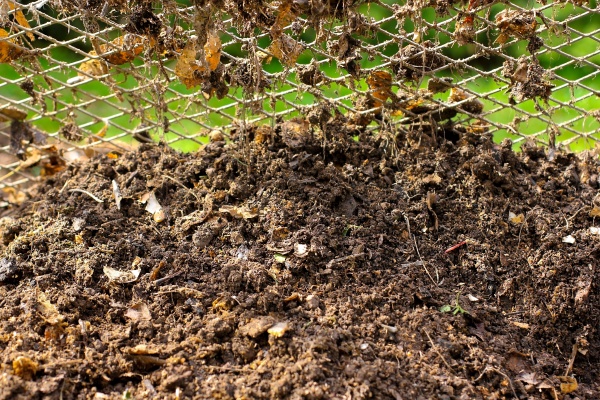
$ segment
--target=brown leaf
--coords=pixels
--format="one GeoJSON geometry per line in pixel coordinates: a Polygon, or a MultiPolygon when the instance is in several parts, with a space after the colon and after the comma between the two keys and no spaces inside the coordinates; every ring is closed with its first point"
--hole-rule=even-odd
{"type": "MultiPolygon", "coordinates": [[[[20,8],[17,9],[16,6],[18,4],[13,1],[9,0],[8,5],[11,10],[15,10],[14,17],[16,21],[20,26],[24,28],[29,29],[31,28],[26,18],[20,8]]],[[[32,32],[26,32],[26,34],[30,40],[34,41],[35,37],[32,32]]]]}
{"type": "Polygon", "coordinates": [[[16,46],[14,40],[4,39],[10,37],[7,31],[1,28],[0,29],[0,63],[9,63],[15,60],[23,53],[22,49],[16,46]]]}
{"type": "Polygon", "coordinates": [[[221,41],[219,36],[217,32],[211,32],[208,36],[206,44],[204,45],[205,57],[211,71],[216,70],[220,62],[221,52],[221,41]]]}
{"type": "Polygon", "coordinates": [[[197,52],[195,41],[190,41],[182,51],[175,66],[175,74],[188,89],[201,84],[204,80],[204,75],[208,72],[206,67],[202,66],[196,59],[197,52]]]}

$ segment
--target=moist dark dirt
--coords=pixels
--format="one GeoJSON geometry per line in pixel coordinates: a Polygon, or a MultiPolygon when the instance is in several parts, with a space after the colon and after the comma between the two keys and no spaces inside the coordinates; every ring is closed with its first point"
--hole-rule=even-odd
{"type": "Polygon", "coordinates": [[[195,154],[180,154],[165,146],[145,144],[115,159],[104,156],[70,167],[38,186],[36,196],[0,219],[0,399],[142,398],[291,399],[600,399],[598,255],[600,244],[597,197],[599,167],[596,154],[557,154],[550,162],[544,150],[528,144],[515,154],[508,142],[497,146],[488,137],[466,134],[454,142],[417,133],[390,138],[361,134],[359,141],[351,139],[356,132],[334,118],[322,125],[326,135],[299,120],[239,132],[232,144],[215,140],[195,154]],[[147,212],[153,193],[161,209],[147,212]],[[120,193],[120,210],[115,199],[115,187],[120,193]]]}

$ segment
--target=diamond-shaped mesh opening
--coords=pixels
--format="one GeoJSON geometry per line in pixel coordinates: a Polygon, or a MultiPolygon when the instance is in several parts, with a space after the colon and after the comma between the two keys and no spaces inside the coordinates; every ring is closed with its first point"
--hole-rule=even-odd
{"type": "Polygon", "coordinates": [[[4,0],[0,6],[0,186],[10,194],[35,180],[60,170],[67,163],[100,153],[116,156],[144,141],[162,140],[185,152],[199,149],[212,129],[241,131],[253,124],[273,124],[280,119],[307,118],[315,131],[321,123],[339,113],[354,133],[363,130],[389,136],[392,143],[398,132],[415,131],[454,138],[468,132],[492,135],[497,142],[510,137],[517,147],[527,139],[549,146],[564,146],[576,151],[593,148],[600,139],[600,112],[598,108],[600,48],[600,13],[595,2],[560,2],[541,4],[516,0],[500,4],[486,1],[453,2],[448,0],[380,1],[338,0],[211,0],[152,2],[141,0],[56,0],[18,1],[4,0]]]}

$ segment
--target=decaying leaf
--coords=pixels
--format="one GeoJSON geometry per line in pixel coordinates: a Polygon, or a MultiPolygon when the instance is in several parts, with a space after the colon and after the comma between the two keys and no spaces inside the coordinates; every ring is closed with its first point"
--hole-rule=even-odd
{"type": "Polygon", "coordinates": [[[96,77],[104,75],[108,73],[109,69],[107,63],[103,59],[99,58],[94,58],[98,54],[93,50],[89,52],[89,56],[92,57],[91,59],[82,63],[78,68],[79,72],[78,73],[79,76],[84,78],[88,76],[96,77]]]}
{"type": "Polygon", "coordinates": [[[28,197],[26,193],[17,189],[13,187],[6,187],[2,189],[2,199],[7,202],[14,205],[19,205],[23,203],[28,197]]]}
{"type": "MultiPolygon", "coordinates": [[[[30,25],[23,13],[21,9],[16,6],[19,4],[11,0],[7,0],[7,3],[10,10],[15,10],[14,15],[15,20],[22,28],[31,29],[30,25]]],[[[34,41],[35,37],[32,32],[26,32],[27,37],[32,41],[34,41]]]]}
{"type": "Polygon", "coordinates": [[[221,46],[222,44],[219,36],[217,32],[211,32],[208,36],[206,44],[204,45],[205,57],[209,67],[211,71],[216,70],[220,62],[221,54],[221,46]]]}
{"type": "Polygon", "coordinates": [[[13,371],[14,374],[27,381],[31,380],[36,373],[38,369],[38,363],[31,359],[27,357],[23,356],[19,356],[14,359],[12,363],[13,371]]]}
{"type": "Polygon", "coordinates": [[[511,212],[509,212],[509,222],[518,225],[523,223],[525,219],[524,215],[521,213],[517,215],[515,213],[511,212]]]}
{"type": "Polygon", "coordinates": [[[523,329],[530,329],[530,325],[529,324],[516,321],[511,321],[511,325],[512,324],[517,327],[523,329]]]}
{"type": "Polygon", "coordinates": [[[141,272],[141,269],[137,269],[128,271],[122,271],[115,269],[111,267],[105,266],[103,269],[104,274],[108,277],[109,281],[123,284],[128,283],[135,282],[138,278],[141,272]]]}
{"type": "Polygon", "coordinates": [[[122,209],[121,208],[121,205],[122,197],[120,189],[118,183],[114,180],[112,180],[113,195],[114,195],[116,205],[118,210],[122,209]]]}
{"type": "Polygon", "coordinates": [[[140,36],[129,34],[117,37],[108,44],[104,44],[100,46],[102,52],[101,57],[110,63],[116,65],[121,65],[131,61],[144,50],[144,39],[140,36]]]}
{"type": "Polygon", "coordinates": [[[466,91],[456,87],[452,87],[450,93],[448,101],[455,103],[461,103],[459,106],[462,110],[472,114],[481,114],[485,105],[473,95],[469,95],[466,91]]]}
{"type": "Polygon", "coordinates": [[[283,33],[281,36],[273,40],[271,44],[267,49],[271,54],[277,58],[286,66],[291,68],[291,67],[295,66],[297,59],[304,49],[305,48],[301,44],[291,37],[283,33]]]}
{"type": "Polygon", "coordinates": [[[522,10],[512,10],[506,9],[496,15],[496,24],[501,33],[496,40],[497,43],[503,44],[507,42],[511,36],[520,39],[528,39],[535,35],[537,24],[534,11],[522,10]]]}
{"type": "Polygon", "coordinates": [[[392,76],[390,72],[384,71],[374,71],[367,77],[367,83],[369,87],[371,96],[373,100],[372,103],[373,108],[381,107],[387,100],[389,98],[393,96],[391,89],[392,81],[392,76]]]}
{"type": "MultiPolygon", "coordinates": [[[[12,107],[8,106],[4,106],[0,111],[0,122],[4,122],[16,120],[17,121],[23,121],[27,118],[27,113],[17,108],[12,107]]],[[[1,47],[1,42],[0,45],[1,47]]]]}
{"type": "Polygon", "coordinates": [[[59,313],[57,307],[49,301],[44,293],[41,291],[38,295],[36,307],[37,311],[41,313],[45,321],[50,324],[53,325],[61,324],[64,320],[64,317],[59,313]]]}
{"type": "Polygon", "coordinates": [[[142,204],[146,204],[145,210],[152,214],[153,214],[153,218],[157,223],[162,222],[165,218],[165,214],[164,210],[156,198],[154,192],[149,192],[144,195],[141,200],[142,204]]]}
{"type": "Polygon", "coordinates": [[[23,53],[22,49],[15,45],[15,41],[11,39],[5,39],[9,37],[9,35],[7,31],[1,28],[0,29],[0,63],[9,63],[19,58],[23,53]]]}
{"type": "Polygon", "coordinates": [[[177,63],[174,70],[175,74],[188,89],[198,85],[204,81],[207,74],[207,69],[200,61],[196,59],[197,53],[196,44],[196,40],[190,40],[181,53],[177,60],[177,63]]]}
{"type": "Polygon", "coordinates": [[[590,216],[592,217],[596,217],[600,216],[600,208],[596,206],[595,205],[589,213],[590,216]]]}
{"type": "Polygon", "coordinates": [[[229,214],[235,218],[242,219],[250,219],[254,218],[258,215],[258,211],[255,207],[251,209],[246,206],[235,206],[225,205],[219,208],[219,212],[225,213],[229,214]]]}
{"type": "Polygon", "coordinates": [[[138,303],[128,308],[124,316],[135,322],[140,321],[150,321],[152,318],[150,311],[146,303],[138,303]]]}
{"type": "Polygon", "coordinates": [[[569,376],[560,376],[557,378],[561,381],[560,386],[561,393],[566,394],[573,392],[578,389],[578,384],[577,380],[573,377],[569,376]]]}

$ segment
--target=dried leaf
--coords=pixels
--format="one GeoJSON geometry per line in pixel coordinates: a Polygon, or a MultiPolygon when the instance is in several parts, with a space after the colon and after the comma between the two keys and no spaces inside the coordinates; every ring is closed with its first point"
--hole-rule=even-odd
{"type": "Polygon", "coordinates": [[[569,376],[557,376],[560,381],[560,387],[561,393],[566,394],[573,392],[578,389],[578,384],[577,380],[573,377],[569,376]]]}
{"type": "Polygon", "coordinates": [[[221,52],[221,41],[219,36],[217,32],[211,32],[208,36],[206,44],[204,45],[205,57],[211,71],[216,70],[220,62],[221,52]]]}
{"type": "Polygon", "coordinates": [[[303,45],[298,42],[294,39],[286,34],[282,34],[281,36],[275,39],[267,49],[270,53],[281,61],[285,66],[290,68],[295,66],[297,59],[304,49],[303,45]]]}
{"type": "Polygon", "coordinates": [[[23,203],[27,198],[26,193],[17,189],[13,187],[6,187],[2,189],[3,195],[3,199],[9,203],[15,205],[19,205],[23,203]]]}
{"type": "Polygon", "coordinates": [[[125,316],[135,322],[140,321],[150,321],[152,318],[150,311],[148,307],[145,303],[138,303],[127,309],[125,316]]]}
{"type": "Polygon", "coordinates": [[[108,277],[109,281],[123,284],[128,283],[135,282],[138,278],[141,272],[141,269],[137,269],[128,271],[122,271],[106,266],[103,269],[104,274],[108,277]]]}
{"type": "MultiPolygon", "coordinates": [[[[93,58],[84,62],[79,66],[78,71],[79,69],[78,76],[85,78],[89,76],[98,77],[107,74],[109,70],[108,66],[104,60],[97,58],[93,58]]],[[[93,50],[89,52],[90,57],[94,57],[98,54],[93,50]]]]}
{"type": "Polygon", "coordinates": [[[251,209],[246,206],[239,206],[241,207],[233,206],[226,205],[219,208],[219,212],[228,213],[235,218],[242,219],[250,219],[254,218],[258,216],[258,212],[256,208],[251,209]]]}
{"type": "Polygon", "coordinates": [[[47,323],[54,325],[60,324],[64,321],[64,317],[59,313],[55,305],[54,305],[48,300],[43,292],[40,292],[37,299],[36,309],[41,313],[47,323]]]}
{"type": "Polygon", "coordinates": [[[156,223],[162,222],[165,218],[165,213],[162,207],[159,203],[155,196],[154,192],[150,192],[142,197],[142,203],[146,203],[146,206],[145,210],[152,214],[154,219],[156,223]]]}
{"type": "Polygon", "coordinates": [[[600,216],[600,208],[596,206],[594,206],[592,210],[589,213],[590,216],[592,217],[596,217],[600,216]]]}
{"type": "Polygon", "coordinates": [[[103,59],[114,65],[121,65],[131,61],[144,50],[144,39],[136,35],[126,34],[127,35],[117,37],[108,44],[101,45],[100,48],[103,52],[101,56],[103,59]]]}
{"type": "Polygon", "coordinates": [[[367,79],[367,83],[369,87],[371,96],[374,100],[372,106],[374,108],[381,107],[392,95],[391,87],[392,83],[392,76],[389,72],[385,71],[373,71],[367,79]]]}
{"type": "Polygon", "coordinates": [[[177,63],[174,70],[175,74],[185,86],[189,89],[202,83],[207,72],[207,68],[197,61],[196,58],[197,53],[195,40],[191,40],[185,47],[178,58],[177,63]]]}
{"type": "MultiPolygon", "coordinates": [[[[22,27],[27,29],[31,29],[30,25],[27,20],[22,11],[20,8],[16,8],[17,3],[13,1],[9,0],[8,5],[11,10],[15,10],[14,17],[17,23],[22,27]]],[[[35,37],[32,32],[26,32],[27,37],[32,41],[34,41],[35,37]]]]}
{"type": "Polygon", "coordinates": [[[535,373],[536,372],[525,372],[523,371],[517,375],[515,379],[530,385],[536,385],[540,383],[540,381],[537,377],[535,373]]]}
{"type": "Polygon", "coordinates": [[[117,208],[119,211],[121,209],[121,205],[122,197],[120,189],[118,183],[114,180],[112,180],[113,195],[114,195],[115,200],[117,208]]]}
{"type": "Polygon", "coordinates": [[[27,381],[31,380],[36,373],[38,369],[38,363],[27,357],[23,356],[19,356],[14,359],[12,363],[13,371],[14,374],[27,381]]]}
{"type": "Polygon", "coordinates": [[[496,40],[497,43],[503,44],[507,42],[511,36],[520,39],[527,39],[534,36],[537,26],[537,22],[533,11],[512,10],[506,9],[496,15],[496,24],[501,33],[496,40]]]}
{"type": "MultiPolygon", "coordinates": [[[[20,121],[24,121],[27,116],[26,112],[14,107],[8,106],[0,109],[0,122],[11,121],[15,120],[20,121]]],[[[0,41],[0,49],[2,45],[0,41]]],[[[0,31],[1,33],[1,28],[0,31]]]]}
{"type": "Polygon", "coordinates": [[[518,225],[524,222],[524,216],[522,213],[517,215],[515,213],[511,212],[509,212],[509,222],[518,225]]]}
{"type": "Polygon", "coordinates": [[[15,45],[15,41],[11,39],[4,39],[10,37],[7,31],[1,28],[0,29],[0,63],[9,63],[17,59],[23,52],[23,50],[15,45]]]}

